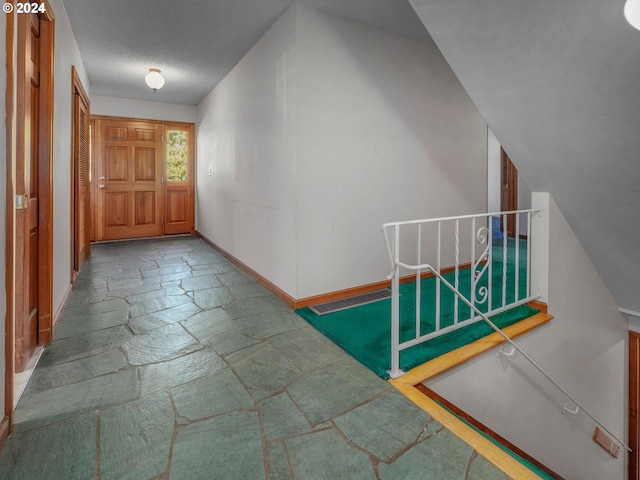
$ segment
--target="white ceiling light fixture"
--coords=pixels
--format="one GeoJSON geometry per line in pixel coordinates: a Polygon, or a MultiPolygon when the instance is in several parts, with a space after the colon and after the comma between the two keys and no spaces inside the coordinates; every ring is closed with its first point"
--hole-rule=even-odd
{"type": "Polygon", "coordinates": [[[153,89],[154,93],[164,85],[165,81],[161,74],[161,70],[154,68],[150,68],[148,73],[145,78],[145,81],[150,88],[153,89]]]}
{"type": "Polygon", "coordinates": [[[624,10],[624,14],[627,21],[634,27],[640,31],[640,0],[627,0],[625,4],[624,10]]]}

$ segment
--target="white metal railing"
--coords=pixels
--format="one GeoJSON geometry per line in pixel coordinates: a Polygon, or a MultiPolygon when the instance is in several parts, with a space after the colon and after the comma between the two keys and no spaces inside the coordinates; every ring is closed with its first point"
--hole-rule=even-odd
{"type": "Polygon", "coordinates": [[[511,357],[516,350],[576,406],[573,410],[568,407],[568,402],[564,402],[562,413],[577,414],[581,410],[617,442],[630,452],[631,448],[602,424],[554,379],[530,356],[490,320],[489,316],[539,298],[538,294],[532,295],[530,291],[531,281],[531,245],[529,241],[536,232],[532,231],[532,216],[541,213],[541,210],[521,210],[515,211],[388,223],[382,226],[392,266],[390,277],[392,281],[391,358],[390,377],[396,378],[404,373],[399,366],[400,351],[451,331],[481,320],[487,324],[512,347],[511,353],[499,352],[511,357]],[[501,219],[505,228],[510,215],[515,223],[514,245],[515,243],[514,272],[515,277],[513,301],[507,301],[508,285],[508,270],[507,266],[509,238],[506,234],[502,236],[502,242],[498,241],[497,250],[502,256],[502,272],[500,284],[502,301],[496,306],[492,304],[493,284],[491,277],[495,255],[492,239],[493,229],[491,218],[496,217],[501,219]],[[416,272],[415,337],[400,343],[400,282],[403,269],[416,272]],[[436,282],[435,331],[421,334],[421,283],[423,271],[432,274],[436,282]],[[453,267],[453,283],[443,275],[442,258],[442,237],[443,223],[453,222],[454,239],[453,256],[455,260],[453,267]],[[436,225],[437,235],[435,253],[435,267],[430,263],[423,263],[423,226],[428,224],[436,225]],[[413,226],[416,239],[415,263],[408,263],[401,260],[400,248],[402,239],[401,228],[413,226]],[[526,252],[526,285],[524,293],[519,291],[520,243],[520,215],[526,218],[527,245],[526,252]],[[454,294],[453,324],[444,328],[440,324],[440,305],[441,285],[454,294]],[[471,221],[471,247],[467,252],[468,264],[461,264],[460,238],[462,221],[471,221]],[[464,269],[470,269],[471,288],[468,299],[460,290],[460,271],[464,269]],[[470,310],[470,318],[460,320],[458,302],[462,302],[470,310]],[[490,278],[485,286],[481,281],[487,271],[490,278]],[[478,255],[476,251],[477,244],[486,245],[478,255]],[[489,219],[478,228],[478,219],[489,219]],[[393,242],[389,236],[391,231],[393,235],[393,242]]]}
{"type": "Polygon", "coordinates": [[[520,210],[514,211],[387,223],[382,226],[392,267],[389,277],[392,281],[391,354],[390,376],[395,377],[402,375],[399,365],[400,351],[463,327],[482,320],[474,307],[480,307],[481,313],[491,316],[539,298],[537,294],[531,294],[530,289],[532,216],[541,210],[520,210]],[[404,341],[400,340],[401,321],[400,314],[400,285],[402,274],[408,272],[415,272],[415,303],[414,334],[404,341]],[[462,298],[456,293],[453,298],[453,314],[443,318],[442,279],[435,272],[452,276],[452,284],[458,290],[464,283],[469,293],[468,317],[461,309],[462,298]],[[435,294],[431,312],[423,313],[422,288],[422,277],[431,270],[435,277],[435,294]],[[514,222],[514,236],[511,240],[505,235],[498,241],[493,240],[493,218],[500,218],[506,228],[507,222],[514,222]],[[423,324],[426,317],[434,326],[423,333],[423,324]],[[452,238],[443,239],[447,232],[452,238]]]}

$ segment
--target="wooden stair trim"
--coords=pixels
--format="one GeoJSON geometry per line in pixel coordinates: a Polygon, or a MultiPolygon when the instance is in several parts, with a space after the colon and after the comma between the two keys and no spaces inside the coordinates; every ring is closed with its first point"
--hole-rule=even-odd
{"type": "MultiPolygon", "coordinates": [[[[454,350],[414,368],[394,381],[397,382],[414,386],[423,382],[441,373],[465,362],[507,341],[495,331],[494,333],[454,350]]],[[[541,312],[502,329],[505,334],[510,338],[515,338],[536,328],[550,321],[554,317],[548,314],[541,312]]]]}
{"type": "MultiPolygon", "coordinates": [[[[541,477],[510,455],[421,390],[422,383],[433,377],[507,342],[499,333],[495,332],[487,336],[445,354],[412,369],[397,379],[388,379],[389,383],[407,398],[437,421],[453,434],[466,443],[479,454],[511,478],[516,478],[525,480],[534,479],[541,479],[541,477]]],[[[512,339],[517,337],[549,322],[554,317],[547,313],[546,303],[538,302],[528,304],[541,312],[502,329],[507,336],[512,339]]]]}
{"type": "Polygon", "coordinates": [[[524,465],[446,409],[435,401],[422,393],[415,386],[395,380],[387,380],[390,384],[422,410],[428,414],[454,435],[466,443],[479,454],[511,478],[522,480],[541,480],[540,476],[536,474],[524,465]]]}
{"type": "Polygon", "coordinates": [[[537,300],[534,300],[528,303],[529,306],[536,309],[540,310],[541,313],[547,314],[548,312],[548,305],[545,303],[541,301],[537,300]]]}
{"type": "Polygon", "coordinates": [[[426,396],[436,401],[462,420],[470,424],[479,431],[492,438],[499,443],[518,456],[534,465],[538,468],[557,480],[566,480],[562,477],[553,471],[533,457],[473,417],[431,389],[422,384],[418,384],[415,388],[426,396]]]}

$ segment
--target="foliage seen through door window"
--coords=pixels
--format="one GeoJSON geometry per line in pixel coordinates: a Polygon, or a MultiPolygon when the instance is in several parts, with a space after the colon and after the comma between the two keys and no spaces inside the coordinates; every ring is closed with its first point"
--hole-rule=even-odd
{"type": "Polygon", "coordinates": [[[171,130],[167,132],[167,157],[166,170],[168,182],[182,182],[187,180],[188,150],[188,132],[175,130],[171,130]]]}

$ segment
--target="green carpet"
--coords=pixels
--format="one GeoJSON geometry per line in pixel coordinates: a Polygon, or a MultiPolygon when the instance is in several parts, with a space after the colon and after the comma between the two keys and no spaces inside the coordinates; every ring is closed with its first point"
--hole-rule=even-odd
{"type": "MultiPolygon", "coordinates": [[[[295,311],[318,330],[383,379],[387,379],[391,353],[390,340],[391,300],[387,299],[321,316],[306,308],[295,311]]],[[[450,351],[488,335],[494,331],[483,320],[476,323],[407,349],[400,352],[400,368],[406,371],[450,351]]],[[[416,288],[414,282],[400,285],[400,342],[414,338],[415,328],[416,288]]],[[[421,316],[420,333],[425,334],[435,330],[435,303],[436,279],[432,277],[421,280],[421,316]]],[[[502,240],[494,240],[495,254],[492,261],[492,306],[502,305],[502,287],[503,269],[502,240]]],[[[524,304],[490,318],[498,327],[503,328],[540,312],[524,304]]],[[[441,329],[454,323],[454,294],[441,284],[441,329]]],[[[515,299],[515,264],[516,250],[514,241],[510,238],[507,259],[507,304],[515,299]]],[[[519,267],[520,273],[518,299],[525,298],[526,278],[526,257],[527,241],[520,240],[519,267]]],[[[471,269],[460,270],[458,282],[459,289],[468,299],[471,289],[471,269]]],[[[458,300],[458,317],[460,322],[470,317],[470,309],[458,300]]],[[[478,286],[487,286],[489,279],[488,270],[478,281],[478,286]]],[[[456,280],[453,272],[444,277],[453,284],[456,280]]],[[[488,311],[488,301],[479,306],[482,312],[488,311]]]]}

